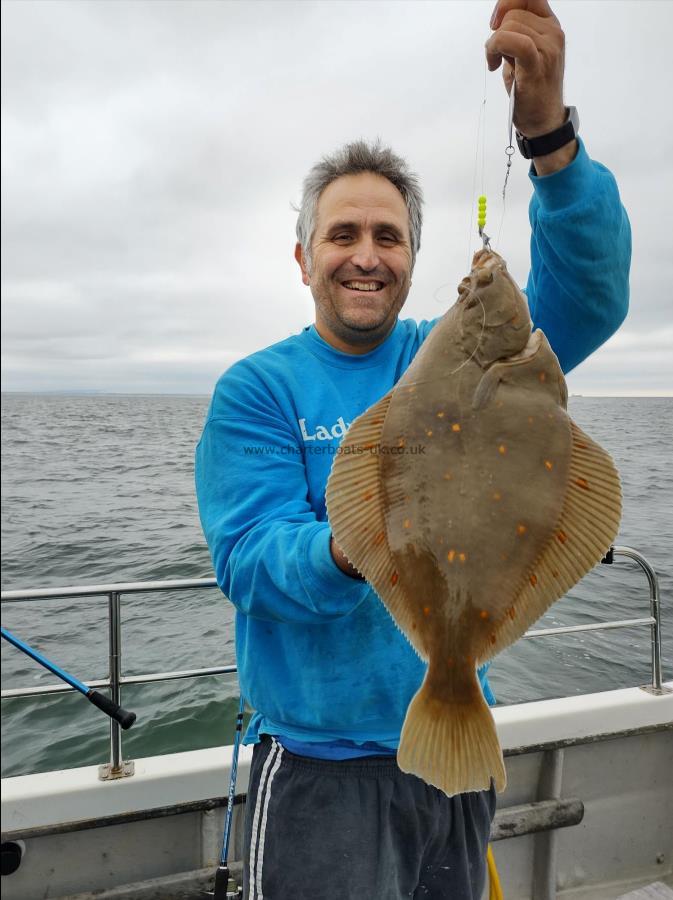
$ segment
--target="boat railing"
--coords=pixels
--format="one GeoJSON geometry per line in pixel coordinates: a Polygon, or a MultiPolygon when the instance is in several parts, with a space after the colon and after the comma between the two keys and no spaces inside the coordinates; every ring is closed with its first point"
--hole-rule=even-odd
{"type": "MultiPolygon", "coordinates": [[[[122,688],[127,686],[199,677],[234,674],[237,670],[236,665],[228,665],[127,676],[122,675],[122,642],[121,597],[127,594],[172,591],[183,591],[218,587],[215,578],[206,578],[107,584],[56,588],[3,591],[0,596],[1,603],[99,597],[108,601],[109,673],[106,679],[87,681],[89,687],[107,689],[113,702],[121,704],[122,688]]],[[[636,618],[582,625],[535,629],[525,632],[524,639],[646,625],[651,628],[651,683],[642,688],[654,694],[663,694],[661,654],[661,622],[659,588],[656,572],[643,555],[629,547],[615,545],[601,562],[611,564],[615,557],[624,557],[634,560],[646,574],[649,586],[650,615],[636,618]]],[[[123,760],[122,729],[117,721],[110,719],[110,762],[100,767],[100,777],[104,780],[122,778],[133,774],[133,762],[123,760]]],[[[37,687],[8,689],[1,692],[1,699],[24,698],[71,692],[74,688],[64,684],[51,684],[37,687]]]]}

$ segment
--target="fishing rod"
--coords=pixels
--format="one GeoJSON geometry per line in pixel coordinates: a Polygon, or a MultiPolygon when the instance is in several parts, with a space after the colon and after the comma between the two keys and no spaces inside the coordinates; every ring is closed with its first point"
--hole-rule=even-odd
{"type": "Polygon", "coordinates": [[[88,686],[71,675],[6,629],[2,626],[1,634],[4,639],[82,694],[95,706],[120,724],[123,729],[129,729],[136,720],[136,714],[124,709],[118,704],[96,690],[88,686]]]}
{"type": "Polygon", "coordinates": [[[213,892],[206,892],[207,896],[212,897],[216,900],[235,900],[241,896],[235,881],[231,877],[228,865],[228,857],[236,787],[238,761],[245,703],[245,699],[241,693],[239,701],[239,708],[236,721],[234,744],[232,756],[230,779],[222,848],[219,865],[216,872],[213,892]]]}

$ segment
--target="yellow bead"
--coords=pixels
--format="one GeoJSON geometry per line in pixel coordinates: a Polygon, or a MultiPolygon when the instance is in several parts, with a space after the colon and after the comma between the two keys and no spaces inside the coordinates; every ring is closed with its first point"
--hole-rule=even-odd
{"type": "Polygon", "coordinates": [[[478,199],[479,203],[485,205],[487,201],[487,199],[485,195],[480,195],[478,199]]]}

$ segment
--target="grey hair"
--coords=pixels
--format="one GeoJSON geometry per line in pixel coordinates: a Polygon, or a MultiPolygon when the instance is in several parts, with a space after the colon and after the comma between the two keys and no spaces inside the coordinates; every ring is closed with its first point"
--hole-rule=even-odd
{"type": "Polygon", "coordinates": [[[420,243],[423,216],[422,211],[423,197],[418,176],[410,170],[406,161],[394,153],[390,147],[382,147],[378,138],[371,146],[363,140],[348,143],[331,155],[326,155],[313,166],[304,180],[301,204],[297,210],[299,214],[296,226],[297,239],[303,250],[307,266],[311,269],[311,247],[316,225],[318,201],[326,187],[341,176],[370,172],[387,178],[400,192],[408,209],[411,244],[411,268],[413,268],[420,243]]]}

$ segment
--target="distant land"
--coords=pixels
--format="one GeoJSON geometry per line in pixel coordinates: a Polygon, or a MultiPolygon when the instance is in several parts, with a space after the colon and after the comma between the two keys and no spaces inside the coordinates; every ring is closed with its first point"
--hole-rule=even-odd
{"type": "MultiPolygon", "coordinates": [[[[73,388],[71,389],[18,390],[3,390],[2,395],[8,395],[74,396],[90,397],[102,396],[173,396],[196,397],[212,397],[212,391],[177,391],[125,390],[81,389],[73,388]]],[[[570,393],[569,398],[576,399],[618,398],[629,399],[673,399],[673,392],[657,394],[650,393],[640,394],[618,394],[570,393]]]]}

